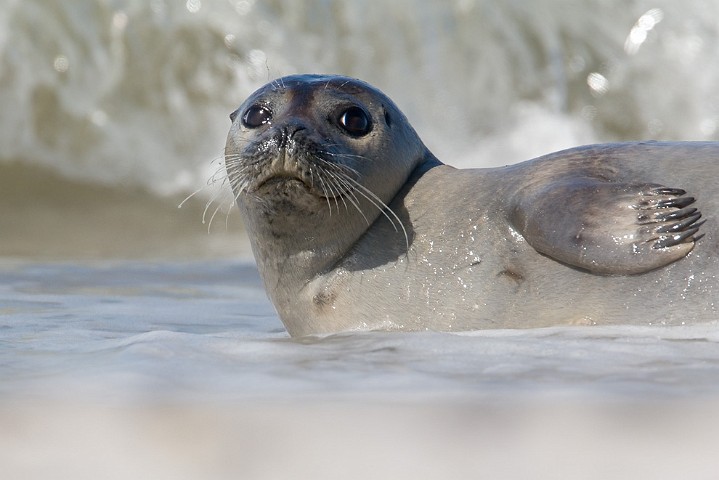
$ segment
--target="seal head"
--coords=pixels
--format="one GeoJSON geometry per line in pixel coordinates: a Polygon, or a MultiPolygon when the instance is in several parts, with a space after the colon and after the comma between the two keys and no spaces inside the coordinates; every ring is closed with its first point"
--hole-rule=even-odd
{"type": "Polygon", "coordinates": [[[233,122],[226,145],[225,160],[228,176],[248,229],[256,259],[272,300],[291,294],[282,287],[289,283],[304,282],[332,268],[379,216],[387,218],[410,244],[402,222],[387,206],[417,166],[431,156],[405,117],[388,97],[375,88],[361,81],[345,77],[314,75],[296,75],[277,80],[256,91],[230,116],[233,122]]]}

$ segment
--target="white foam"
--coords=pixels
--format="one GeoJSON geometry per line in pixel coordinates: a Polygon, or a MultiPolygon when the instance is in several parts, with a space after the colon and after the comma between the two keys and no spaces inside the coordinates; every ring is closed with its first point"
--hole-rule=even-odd
{"type": "Polygon", "coordinates": [[[622,0],[584,2],[579,10],[553,0],[534,2],[426,2],[403,0],[371,8],[350,1],[334,2],[331,10],[321,1],[274,8],[255,2],[130,2],[120,6],[102,1],[82,10],[75,3],[46,1],[9,3],[0,14],[0,104],[0,161],[14,160],[45,165],[69,176],[119,186],[144,186],[160,194],[197,188],[205,182],[210,161],[221,156],[229,121],[227,115],[253,90],[273,77],[298,72],[329,72],[357,76],[378,85],[400,105],[432,150],[444,161],[476,166],[506,164],[580,142],[624,139],[716,139],[719,134],[719,101],[715,92],[719,77],[719,5],[714,2],[655,1],[650,9],[626,6],[622,0]],[[627,52],[625,43],[641,27],[644,37],[627,52]],[[656,19],[650,29],[644,18],[656,19]],[[600,89],[592,79],[602,79],[600,89]]]}

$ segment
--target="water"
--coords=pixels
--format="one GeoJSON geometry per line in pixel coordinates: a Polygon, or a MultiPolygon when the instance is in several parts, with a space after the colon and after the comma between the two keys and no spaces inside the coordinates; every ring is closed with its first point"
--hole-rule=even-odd
{"type": "Polygon", "coordinates": [[[543,470],[558,478],[631,478],[647,470],[656,478],[709,478],[716,473],[715,440],[718,427],[719,330],[716,324],[676,328],[624,327],[569,327],[529,330],[501,330],[455,334],[433,333],[379,333],[335,335],[321,339],[290,340],[265,297],[254,265],[245,261],[218,260],[198,262],[107,261],[93,264],[2,262],[0,292],[0,460],[12,478],[95,478],[113,468],[112,478],[327,478],[374,478],[378,471],[395,473],[392,478],[444,478],[448,471],[465,479],[487,471],[495,478],[525,478],[543,470]],[[574,461],[555,465],[558,450],[574,461]]]}
{"type": "Polygon", "coordinates": [[[683,398],[719,393],[719,330],[715,324],[676,328],[628,327],[568,327],[526,330],[479,331],[460,334],[431,333],[341,334],[319,339],[290,341],[263,292],[256,270],[250,263],[214,261],[201,263],[173,262],[152,263],[118,262],[79,266],[74,264],[6,265],[2,270],[4,280],[0,295],[3,307],[0,396],[24,393],[64,396],[67,392],[56,392],[57,383],[73,383],[70,399],[79,393],[105,401],[164,400],[179,398],[240,400],[248,398],[311,394],[345,397],[356,394],[489,397],[510,394],[528,395],[555,392],[581,396],[683,398]]]}
{"type": "Polygon", "coordinates": [[[453,1],[323,2],[192,0],[186,2],[5,0],[0,11],[0,306],[0,459],[4,478],[527,478],[714,478],[719,468],[714,452],[719,426],[719,335],[716,323],[675,328],[618,327],[511,330],[466,333],[348,334],[301,341],[290,340],[265,297],[237,214],[225,215],[230,202],[216,186],[206,188],[178,209],[177,205],[217,171],[231,112],[253,90],[275,76],[299,72],[334,72],[364,78],[392,96],[439,159],[460,166],[503,165],[581,143],[629,139],[717,140],[719,136],[719,31],[717,2],[594,0],[575,5],[555,0],[528,2],[453,1]],[[205,220],[220,206],[211,228],[201,222],[206,203],[216,195],[205,220]]]}

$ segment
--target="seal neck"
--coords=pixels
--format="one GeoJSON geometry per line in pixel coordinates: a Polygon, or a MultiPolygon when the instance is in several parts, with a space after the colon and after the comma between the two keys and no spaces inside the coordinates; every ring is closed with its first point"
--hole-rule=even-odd
{"type": "MultiPolygon", "coordinates": [[[[341,200],[336,203],[332,200],[332,213],[326,212],[327,204],[314,215],[305,214],[289,208],[262,209],[256,204],[248,204],[252,199],[239,202],[247,230],[251,232],[250,241],[259,271],[270,296],[274,301],[276,296],[291,298],[311,280],[331,268],[351,249],[367,228],[366,220],[354,218],[360,213],[351,210],[351,205],[346,209],[341,200]]],[[[367,219],[371,224],[374,218],[367,219]]]]}
{"type": "Polygon", "coordinates": [[[293,303],[300,291],[313,280],[336,268],[341,264],[351,264],[352,251],[360,246],[364,237],[370,232],[374,241],[382,241],[382,252],[388,252],[389,256],[377,254],[377,261],[382,262],[406,254],[412,240],[413,231],[404,204],[404,198],[411,186],[430,170],[443,164],[426,149],[425,154],[400,181],[402,185],[391,197],[385,192],[379,192],[373,197],[355,193],[352,198],[324,200],[317,204],[299,204],[296,198],[291,202],[284,202],[263,206],[262,200],[248,196],[240,199],[240,205],[258,267],[269,295],[275,305],[293,303]],[[380,196],[388,199],[386,208],[379,200],[380,196]]]}

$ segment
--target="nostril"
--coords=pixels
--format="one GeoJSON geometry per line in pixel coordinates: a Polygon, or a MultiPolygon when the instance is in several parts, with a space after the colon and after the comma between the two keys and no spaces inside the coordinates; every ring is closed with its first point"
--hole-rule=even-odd
{"type": "Polygon", "coordinates": [[[307,130],[307,127],[301,124],[297,123],[293,123],[277,129],[274,135],[274,138],[277,143],[278,148],[285,148],[290,141],[295,141],[295,137],[298,133],[302,131],[307,130]]]}
{"type": "Polygon", "coordinates": [[[285,135],[288,139],[292,139],[299,131],[305,130],[308,128],[303,125],[299,124],[290,124],[292,125],[288,125],[285,129],[285,135]]]}

